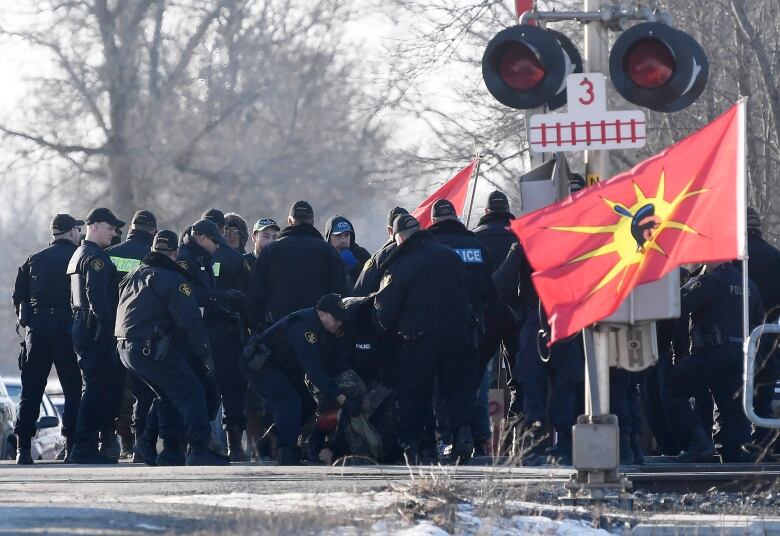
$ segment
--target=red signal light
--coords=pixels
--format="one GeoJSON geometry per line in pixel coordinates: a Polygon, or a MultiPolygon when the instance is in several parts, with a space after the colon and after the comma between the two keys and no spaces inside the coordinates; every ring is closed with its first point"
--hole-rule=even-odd
{"type": "Polygon", "coordinates": [[[673,76],[677,67],[674,57],[668,47],[661,41],[652,38],[648,38],[639,41],[630,48],[625,57],[625,71],[629,78],[639,87],[647,89],[656,89],[666,84],[673,76]]]}
{"type": "Polygon", "coordinates": [[[499,63],[499,73],[500,77],[507,85],[516,90],[525,91],[533,89],[540,85],[546,74],[546,72],[536,53],[526,44],[519,42],[515,42],[508,45],[501,56],[499,63]]]}

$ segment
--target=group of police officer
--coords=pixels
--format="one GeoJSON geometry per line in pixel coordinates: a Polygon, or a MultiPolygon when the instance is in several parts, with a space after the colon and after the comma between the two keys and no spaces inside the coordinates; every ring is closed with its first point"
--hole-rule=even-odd
{"type": "MultiPolygon", "coordinates": [[[[580,337],[546,346],[546,319],[531,280],[532,269],[508,224],[514,219],[506,195],[495,190],[473,232],[459,220],[453,203],[442,199],[431,205],[431,225],[426,229],[404,209],[396,206],[387,217],[387,241],[373,256],[356,243],[354,225],[341,215],[328,219],[324,237],[314,225],[314,211],[307,201],[293,203],[283,230],[272,218],[257,219],[251,234],[243,217],[212,209],[180,233],[157,229],[156,217],[145,209],[134,213],[126,241],[117,242],[125,223],[104,207],[92,210],[83,221],[61,213],[51,221],[52,243],[20,266],[12,296],[19,323],[26,331],[20,359],[22,394],[15,428],[18,464],[32,464],[31,447],[41,399],[53,363],[66,397],[61,429],[67,443],[61,458],[70,463],[116,464],[121,454],[150,465],[221,465],[274,455],[280,465],[331,461],[346,456],[388,463],[434,461],[464,463],[493,445],[486,393],[502,367],[510,371],[512,396],[509,420],[517,437],[526,437],[523,464],[571,463],[571,429],[583,401],[583,357],[580,337]],[[211,425],[221,409],[228,455],[215,444],[211,425]],[[126,433],[122,421],[132,421],[132,436],[126,433]],[[249,453],[242,448],[245,431],[249,453]]],[[[767,452],[772,438],[752,431],[737,398],[741,383],[741,277],[734,263],[704,265],[682,286],[682,319],[659,324],[659,365],[641,374],[612,369],[611,406],[621,422],[621,463],[643,463],[639,442],[641,405],[662,452],[686,461],[709,460],[718,452],[724,461],[745,461],[767,452]],[[719,415],[719,434],[713,439],[713,400],[719,415]]],[[[757,213],[749,213],[751,322],[763,322],[765,309],[776,322],[780,293],[780,252],[762,240],[757,213]]],[[[771,392],[777,376],[774,347],[765,348],[758,399],[763,413],[771,413],[771,392]]]]}

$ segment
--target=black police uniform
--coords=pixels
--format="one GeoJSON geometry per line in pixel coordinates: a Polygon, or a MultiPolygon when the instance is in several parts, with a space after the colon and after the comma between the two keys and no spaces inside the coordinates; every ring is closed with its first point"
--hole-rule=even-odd
{"type": "MultiPolygon", "coordinates": [[[[106,251],[116,268],[119,281],[133,270],[140,266],[141,262],[151,250],[154,237],[151,233],[138,229],[131,228],[125,241],[107,248],[106,251]]],[[[135,400],[132,412],[132,430],[137,438],[143,434],[149,412],[155,397],[154,393],[145,382],[131,374],[130,379],[132,394],[135,400]]],[[[123,406],[129,408],[130,401],[126,401],[123,406]]],[[[124,420],[120,416],[120,421],[124,420]]]]}
{"type": "Polygon", "coordinates": [[[402,339],[399,350],[397,375],[399,432],[401,443],[409,453],[416,455],[420,442],[420,435],[428,417],[423,408],[430,408],[434,379],[438,377],[441,395],[446,403],[452,428],[457,429],[470,425],[474,409],[475,397],[472,380],[474,371],[471,330],[471,306],[466,281],[466,269],[460,258],[452,249],[437,242],[428,231],[418,231],[396,248],[387,260],[381,287],[375,297],[375,314],[378,322],[386,330],[400,334],[402,339]]]}
{"type": "Polygon", "coordinates": [[[377,250],[365,263],[362,270],[356,280],[352,292],[353,296],[363,297],[379,290],[381,280],[384,274],[384,263],[397,246],[394,240],[390,239],[377,250]]]}
{"type": "Polygon", "coordinates": [[[354,227],[348,219],[342,216],[334,216],[326,221],[326,229],[325,240],[329,242],[335,227],[339,224],[348,226],[350,237],[350,245],[347,251],[338,252],[345,265],[345,269],[348,277],[348,287],[352,288],[360,275],[366,262],[370,259],[371,255],[367,250],[357,244],[355,236],[354,227]]]}
{"type": "Polygon", "coordinates": [[[549,349],[549,360],[543,361],[540,351],[545,352],[545,343],[537,338],[543,319],[538,296],[532,282],[532,270],[521,245],[516,244],[501,267],[502,272],[518,274],[518,287],[521,315],[524,319],[520,330],[518,351],[512,373],[513,379],[520,387],[521,404],[513,401],[513,411],[522,413],[525,422],[537,430],[546,422],[550,423],[558,432],[559,453],[565,457],[569,457],[571,446],[571,428],[576,418],[576,400],[579,390],[577,386],[584,381],[584,362],[579,341],[575,338],[558,342],[549,349]],[[548,390],[550,394],[548,409],[548,390]],[[540,423],[535,428],[533,423],[540,423]]]}
{"type": "MultiPolygon", "coordinates": [[[[749,441],[751,428],[750,423],[742,411],[740,391],[742,387],[743,362],[742,353],[742,317],[739,313],[742,307],[742,275],[731,263],[723,263],[713,270],[691,278],[682,288],[681,315],[678,329],[687,329],[690,316],[691,356],[683,359],[672,368],[667,382],[665,395],[669,417],[678,432],[689,446],[690,457],[712,450],[712,438],[698,420],[689,402],[690,395],[701,386],[708,388],[717,404],[721,422],[720,441],[722,445],[721,456],[725,462],[741,461],[740,447],[749,441]]],[[[749,282],[750,321],[752,325],[761,320],[764,311],[755,283],[749,282]]]]}
{"type": "Polygon", "coordinates": [[[65,239],[55,239],[48,247],[29,257],[19,269],[13,291],[13,302],[16,309],[24,311],[21,320],[26,326],[26,337],[27,359],[21,366],[22,391],[14,431],[19,438],[19,446],[29,448],[30,439],[36,434],[36,427],[41,401],[52,365],[54,363],[65,397],[65,405],[62,419],[62,433],[70,443],[72,442],[81,394],[81,375],[71,341],[72,312],[70,305],[70,282],[66,273],[69,262],[76,248],[72,241],[65,239]]]}
{"type": "Polygon", "coordinates": [[[272,410],[278,448],[294,450],[303,420],[311,417],[314,407],[314,401],[304,382],[304,373],[313,384],[329,398],[336,399],[341,393],[332,377],[327,373],[323,364],[333,358],[333,353],[336,349],[335,337],[324,329],[315,308],[307,308],[286,316],[267,329],[259,338],[271,352],[268,360],[258,371],[249,367],[252,356],[242,356],[241,369],[247,380],[272,410]]]}
{"type": "MultiPolygon", "coordinates": [[[[199,307],[203,308],[203,318],[208,330],[216,314],[228,314],[229,309],[223,294],[216,290],[216,284],[211,265],[212,255],[196,243],[187,230],[185,230],[183,239],[180,243],[177,262],[180,266],[189,272],[195,297],[199,307]],[[215,312],[219,308],[219,313],[215,312]]],[[[191,363],[206,392],[207,406],[209,419],[213,420],[216,416],[221,402],[216,381],[202,366],[201,362],[196,360],[191,363]]]]}
{"type": "Polygon", "coordinates": [[[337,251],[326,241],[315,227],[309,224],[302,223],[286,227],[279,234],[276,240],[264,248],[258,258],[251,275],[248,295],[250,319],[252,327],[267,326],[294,311],[313,306],[324,295],[330,293],[346,294],[345,286],[347,279],[344,265],[337,251]]]}
{"type": "MultiPolygon", "coordinates": [[[[489,359],[502,347],[502,358],[507,361],[510,369],[518,350],[518,333],[524,317],[518,294],[515,290],[500,300],[495,313],[486,317],[484,338],[480,345],[480,355],[482,360],[489,359]]],[[[484,215],[479,221],[474,233],[480,241],[486,245],[492,256],[496,270],[506,258],[512,246],[517,243],[517,237],[508,227],[515,218],[510,212],[496,211],[484,215]]]]}
{"type": "Polygon", "coordinates": [[[191,366],[193,359],[208,361],[211,357],[209,338],[193,290],[188,272],[163,254],[152,252],[144,259],[139,267],[124,278],[120,286],[120,295],[115,334],[118,340],[119,354],[124,365],[149,385],[159,397],[159,415],[161,431],[178,428],[179,416],[184,420],[184,436],[194,452],[205,452],[210,439],[210,428],[205,389],[191,366]]]}
{"type": "MultiPolygon", "coordinates": [[[[247,337],[246,315],[241,311],[234,308],[211,308],[208,318],[208,325],[214,354],[215,368],[215,378],[222,398],[223,410],[222,424],[228,432],[235,433],[239,438],[246,425],[244,413],[245,398],[247,385],[239,369],[239,358],[247,337]]],[[[231,289],[246,292],[249,276],[242,254],[237,250],[227,245],[222,245],[212,257],[211,264],[217,291],[225,291],[231,289]]]]}
{"type": "Polygon", "coordinates": [[[93,451],[97,444],[98,432],[114,429],[124,389],[125,371],[119,360],[115,348],[114,334],[117,300],[117,272],[106,251],[94,242],[85,240],[72,256],[66,272],[71,276],[71,302],[73,309],[72,339],[83,377],[82,401],[79,408],[75,438],[75,451],[93,451]]]}

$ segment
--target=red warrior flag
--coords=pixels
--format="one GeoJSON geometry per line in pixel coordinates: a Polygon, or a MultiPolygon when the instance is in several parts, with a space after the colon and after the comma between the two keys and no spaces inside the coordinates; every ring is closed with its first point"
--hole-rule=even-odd
{"type": "Polygon", "coordinates": [[[446,199],[452,202],[459,216],[463,215],[468,189],[469,182],[472,176],[478,160],[474,160],[443,185],[411,213],[416,217],[420,224],[423,230],[431,225],[431,207],[438,199],[446,199]]]}
{"type": "Polygon", "coordinates": [[[512,229],[519,238],[534,271],[533,280],[552,327],[552,341],[560,340],[612,314],[635,286],[658,280],[681,264],[720,261],[744,257],[745,247],[744,100],[702,129],[626,172],[513,222],[512,229]]]}

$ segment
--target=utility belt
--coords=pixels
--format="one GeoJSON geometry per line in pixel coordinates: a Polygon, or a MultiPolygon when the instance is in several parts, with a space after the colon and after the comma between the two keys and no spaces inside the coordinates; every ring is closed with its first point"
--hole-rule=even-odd
{"type": "Polygon", "coordinates": [[[700,329],[694,328],[692,332],[692,346],[694,350],[702,348],[708,348],[719,347],[728,344],[743,344],[744,338],[740,336],[728,335],[722,333],[718,326],[715,326],[712,330],[705,333],[700,329]]]}
{"type": "Polygon", "coordinates": [[[127,339],[125,338],[117,338],[118,345],[121,349],[130,350],[131,345],[140,347],[142,355],[154,361],[164,361],[168,356],[171,344],[171,336],[162,334],[162,332],[156,332],[151,337],[127,339]]]}
{"type": "Polygon", "coordinates": [[[71,312],[70,307],[50,307],[32,306],[31,310],[32,314],[37,315],[51,315],[70,314],[71,312]]]}

